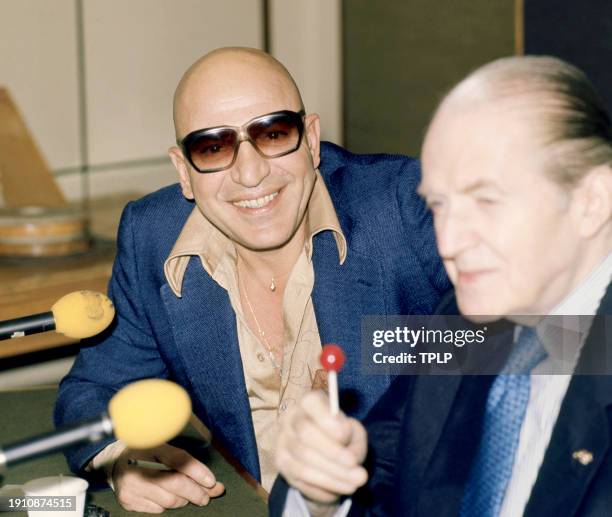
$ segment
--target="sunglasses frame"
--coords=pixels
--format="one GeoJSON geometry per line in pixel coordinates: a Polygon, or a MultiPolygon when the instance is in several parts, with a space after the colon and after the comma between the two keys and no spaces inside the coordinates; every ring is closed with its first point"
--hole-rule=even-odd
{"type": "Polygon", "coordinates": [[[236,160],[241,143],[246,141],[250,142],[259,155],[267,159],[277,158],[295,152],[300,146],[303,138],[305,126],[304,124],[305,110],[302,109],[297,112],[289,110],[282,110],[255,117],[241,126],[218,126],[196,130],[189,133],[184,138],[176,142],[182,151],[184,156],[196,171],[204,174],[222,171],[231,168],[236,160]],[[297,127],[299,136],[295,147],[289,150],[273,155],[265,155],[259,148],[248,133],[248,127],[267,118],[280,115],[298,116],[298,122],[297,127]],[[234,146],[233,157],[231,161],[227,166],[210,169],[199,169],[194,163],[188,149],[190,144],[202,135],[211,131],[228,130],[233,130],[238,137],[234,146]]]}

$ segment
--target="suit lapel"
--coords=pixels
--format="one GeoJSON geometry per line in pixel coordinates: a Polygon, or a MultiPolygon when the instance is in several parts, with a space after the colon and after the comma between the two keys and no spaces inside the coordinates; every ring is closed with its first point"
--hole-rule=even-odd
{"type": "Polygon", "coordinates": [[[570,384],[535,484],[525,511],[527,517],[545,515],[569,516],[575,513],[590,483],[608,451],[610,431],[605,406],[611,404],[612,400],[608,400],[607,404],[595,394],[607,395],[609,399],[612,392],[612,379],[598,376],[575,376],[570,384]]]}
{"type": "MultiPolygon", "coordinates": [[[[415,390],[412,398],[416,401],[406,416],[404,443],[402,447],[402,456],[412,458],[407,468],[400,469],[401,480],[399,486],[421,486],[417,502],[413,497],[414,492],[406,491],[399,496],[399,508],[413,508],[411,515],[435,515],[439,517],[453,517],[458,515],[466,483],[479,446],[487,397],[495,375],[472,375],[466,374],[449,376],[421,376],[415,382],[415,390]]],[[[485,348],[477,355],[487,360],[479,368],[490,372],[495,366],[490,361],[506,355],[504,351],[512,342],[514,326],[504,322],[489,325],[490,332],[485,348]]],[[[452,298],[438,311],[452,313],[452,298]]]]}
{"type": "Polygon", "coordinates": [[[404,425],[406,430],[400,442],[401,449],[411,456],[411,461],[404,470],[408,476],[400,486],[412,486],[416,482],[420,482],[439,442],[451,408],[455,400],[462,379],[459,375],[437,376],[424,375],[415,378],[413,392],[410,397],[415,403],[408,406],[409,410],[404,417],[404,425]],[[428,432],[423,432],[424,428],[428,432]]]}
{"type": "Polygon", "coordinates": [[[603,316],[612,314],[612,282],[608,287],[597,313],[600,317],[595,319],[586,341],[576,370],[577,374],[573,376],[564,399],[551,439],[525,512],[526,517],[548,514],[555,515],[574,515],[578,508],[587,490],[590,483],[609,450],[611,431],[606,409],[612,404],[612,377],[608,375],[581,375],[580,372],[593,371],[593,366],[609,355],[609,351],[603,353],[609,344],[605,337],[612,335],[612,323],[603,316]],[[585,456],[585,450],[592,455],[585,456]]]}
{"type": "Polygon", "coordinates": [[[435,515],[439,517],[450,517],[458,515],[460,504],[473,459],[477,451],[482,430],[482,423],[486,400],[493,376],[471,376],[425,376],[416,381],[424,392],[415,395],[415,399],[420,400],[422,404],[418,414],[408,414],[405,418],[414,422],[414,428],[407,438],[407,446],[404,446],[404,457],[417,456],[418,462],[410,468],[415,470],[412,479],[401,479],[401,486],[422,486],[417,501],[409,501],[411,492],[400,495],[400,507],[408,508],[413,507],[415,512],[410,515],[435,515]]]}
{"type": "Polygon", "coordinates": [[[346,357],[346,364],[339,376],[340,397],[343,410],[355,416],[364,417],[366,409],[372,406],[376,399],[389,384],[389,375],[361,375],[362,360],[361,349],[361,320],[364,315],[386,314],[385,295],[381,269],[374,260],[349,249],[346,261],[340,266],[337,248],[332,232],[322,232],[315,236],[313,255],[313,265],[315,272],[315,281],[312,296],[321,343],[336,343],[343,347],[346,357]],[[357,391],[361,391],[361,396],[357,396],[357,391]]]}
{"type": "Polygon", "coordinates": [[[225,437],[222,443],[244,466],[255,477],[259,478],[259,468],[256,445],[237,336],[235,315],[226,291],[215,283],[204,270],[196,259],[191,259],[185,275],[181,298],[177,298],[166,283],[161,289],[161,295],[167,309],[178,351],[187,376],[195,394],[194,406],[207,415],[214,415],[206,421],[216,438],[225,437]]]}

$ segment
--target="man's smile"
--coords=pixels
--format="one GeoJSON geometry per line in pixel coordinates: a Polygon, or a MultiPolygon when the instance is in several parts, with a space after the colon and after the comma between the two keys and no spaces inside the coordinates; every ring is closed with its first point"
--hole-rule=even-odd
{"type": "Polygon", "coordinates": [[[246,208],[260,208],[267,205],[278,195],[279,191],[272,192],[273,193],[256,198],[238,200],[233,202],[234,205],[239,207],[246,208]]]}
{"type": "Polygon", "coordinates": [[[244,194],[229,202],[239,213],[251,216],[266,216],[274,211],[284,197],[283,193],[286,188],[282,187],[266,194],[261,194],[256,197],[248,197],[244,194]]]}

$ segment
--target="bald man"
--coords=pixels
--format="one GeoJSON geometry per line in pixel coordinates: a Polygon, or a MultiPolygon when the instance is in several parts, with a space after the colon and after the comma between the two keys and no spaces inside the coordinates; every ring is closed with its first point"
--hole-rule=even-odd
{"type": "MultiPolygon", "coordinates": [[[[456,303],[465,317],[476,322],[505,318],[512,324],[483,346],[507,345],[510,352],[499,375],[411,376],[399,377],[373,409],[363,426],[355,419],[330,414],[326,400],[318,393],[307,394],[284,420],[277,458],[285,478],[305,495],[316,515],[346,515],[348,500],[338,509],[339,499],[369,481],[354,499],[350,515],[497,517],[566,516],[599,517],[609,516],[612,505],[612,374],[611,368],[612,314],[612,121],[584,74],[571,65],[552,57],[520,57],[505,58],[481,67],[452,90],[439,107],[427,131],[423,149],[423,179],[419,189],[433,211],[438,248],[456,292],[444,311],[456,303]]],[[[281,514],[284,486],[280,479],[273,493],[272,516],[281,514]]],[[[290,493],[291,517],[307,509],[295,490],[290,493]]]]}
{"type": "MultiPolygon", "coordinates": [[[[120,225],[117,256],[109,291],[119,313],[112,333],[81,352],[73,368],[61,386],[56,414],[57,424],[79,421],[103,410],[112,394],[124,384],[145,377],[171,378],[188,389],[196,415],[209,426],[214,436],[268,490],[277,472],[274,461],[279,425],[285,411],[311,389],[326,383],[318,361],[322,343],[335,342],[344,347],[348,361],[339,381],[343,405],[354,415],[364,415],[389,384],[389,376],[365,376],[360,373],[360,327],[362,314],[429,313],[449,286],[435,248],[431,218],[415,191],[420,179],[417,161],[401,157],[353,155],[334,145],[320,142],[319,116],[306,111],[296,85],[284,67],[269,55],[254,49],[226,48],[209,53],[191,66],[179,83],[173,103],[177,143],[169,152],[180,182],[126,206],[120,225]]],[[[67,456],[74,471],[104,468],[111,473],[119,500],[127,509],[153,512],[190,503],[202,504],[222,490],[211,471],[184,452],[167,445],[150,452],[125,451],[120,443],[103,442],[73,450],[67,456]],[[126,465],[128,457],[162,460],[178,472],[152,473],[126,465]]]]}

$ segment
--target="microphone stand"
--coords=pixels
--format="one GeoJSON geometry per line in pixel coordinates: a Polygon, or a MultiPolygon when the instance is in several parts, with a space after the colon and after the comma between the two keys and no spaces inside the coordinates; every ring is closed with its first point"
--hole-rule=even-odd
{"type": "Polygon", "coordinates": [[[25,461],[63,450],[77,444],[88,442],[92,443],[113,435],[113,424],[107,413],[103,413],[97,418],[59,430],[53,431],[9,445],[0,448],[0,474],[12,466],[25,461]]]}
{"type": "Polygon", "coordinates": [[[57,327],[55,321],[52,311],[14,319],[6,321],[0,322],[0,340],[22,337],[26,335],[53,330],[57,327]]]}

